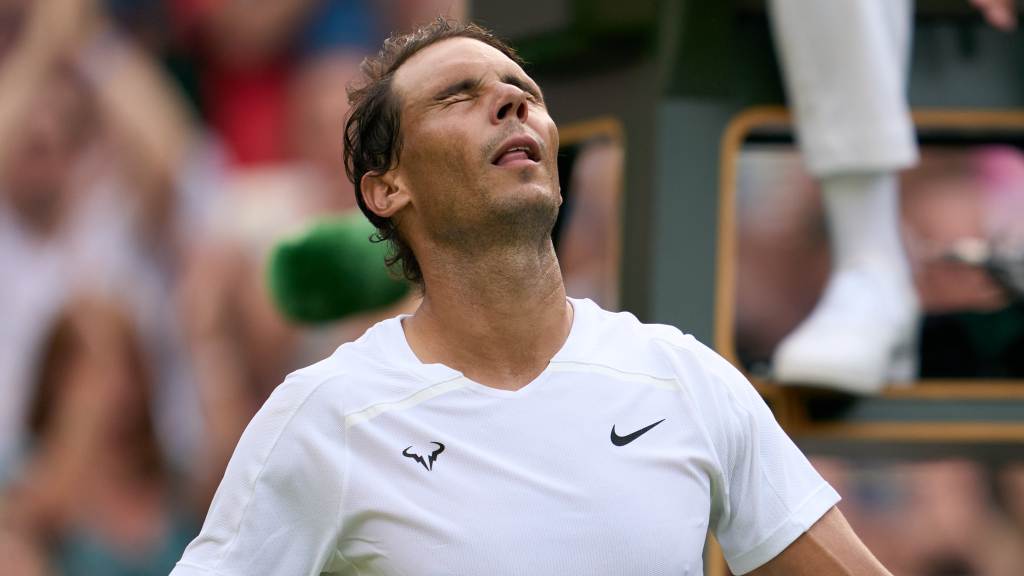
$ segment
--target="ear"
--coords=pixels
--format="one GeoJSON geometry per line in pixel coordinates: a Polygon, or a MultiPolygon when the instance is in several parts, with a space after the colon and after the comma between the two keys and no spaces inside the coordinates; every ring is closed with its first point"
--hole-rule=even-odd
{"type": "Polygon", "coordinates": [[[405,187],[400,185],[394,170],[381,174],[369,172],[362,176],[360,188],[363,199],[369,209],[378,216],[385,218],[390,218],[409,203],[410,199],[405,187]]]}

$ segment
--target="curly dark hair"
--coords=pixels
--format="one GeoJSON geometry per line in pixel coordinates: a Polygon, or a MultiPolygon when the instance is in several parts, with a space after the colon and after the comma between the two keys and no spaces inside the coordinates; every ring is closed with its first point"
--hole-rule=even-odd
{"type": "Polygon", "coordinates": [[[385,41],[379,53],[364,60],[361,66],[361,79],[348,87],[348,96],[351,107],[345,126],[344,155],[346,173],[354,185],[357,205],[378,231],[369,239],[374,242],[388,241],[392,247],[385,263],[390,267],[400,263],[405,279],[422,287],[422,273],[415,255],[392,220],[377,215],[368,209],[361,192],[361,178],[368,173],[384,174],[398,165],[402,147],[401,120],[401,103],[392,90],[392,83],[395,72],[402,64],[419,51],[437,42],[451,38],[462,37],[478,40],[497,49],[521,66],[525,64],[513,49],[488,30],[475,24],[465,24],[439,17],[430,23],[404,35],[393,35],[385,41]]]}

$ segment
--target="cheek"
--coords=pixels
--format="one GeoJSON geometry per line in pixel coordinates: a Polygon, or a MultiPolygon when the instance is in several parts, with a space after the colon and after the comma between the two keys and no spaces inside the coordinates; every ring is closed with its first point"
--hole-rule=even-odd
{"type": "Polygon", "coordinates": [[[472,141],[468,135],[448,129],[439,128],[432,130],[422,130],[406,139],[403,162],[407,162],[405,168],[413,188],[429,190],[439,187],[451,188],[453,185],[464,184],[471,178],[476,177],[479,169],[476,165],[479,152],[472,147],[472,141]]]}
{"type": "Polygon", "coordinates": [[[550,141],[553,147],[557,150],[560,144],[560,138],[557,125],[552,118],[545,113],[544,117],[548,133],[550,136],[550,141]]]}
{"type": "Polygon", "coordinates": [[[530,116],[527,123],[538,135],[542,135],[549,147],[555,150],[558,148],[560,141],[558,128],[555,122],[546,109],[537,105],[530,109],[530,116]]]}

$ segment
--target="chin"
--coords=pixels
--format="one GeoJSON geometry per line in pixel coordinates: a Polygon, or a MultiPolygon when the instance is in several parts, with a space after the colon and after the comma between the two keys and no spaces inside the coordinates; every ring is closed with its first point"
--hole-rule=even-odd
{"type": "Polygon", "coordinates": [[[546,187],[532,187],[525,193],[521,192],[517,194],[509,196],[498,202],[492,215],[496,226],[512,228],[522,231],[526,235],[535,234],[540,235],[549,234],[557,218],[561,202],[561,196],[546,187]]]}
{"type": "Polygon", "coordinates": [[[510,183],[506,178],[499,182],[487,178],[476,190],[477,194],[474,199],[453,204],[446,209],[441,207],[431,219],[431,234],[439,243],[477,250],[493,245],[536,244],[538,239],[549,237],[556,221],[562,200],[557,185],[538,177],[535,172],[527,183],[510,183]]]}

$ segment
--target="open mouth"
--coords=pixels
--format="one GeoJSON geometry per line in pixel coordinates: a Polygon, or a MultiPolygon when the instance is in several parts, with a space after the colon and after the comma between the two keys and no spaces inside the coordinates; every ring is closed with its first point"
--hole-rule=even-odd
{"type": "Polygon", "coordinates": [[[491,162],[497,166],[507,166],[538,163],[540,159],[540,150],[539,145],[533,138],[523,135],[513,137],[506,141],[498,150],[491,162]]]}

